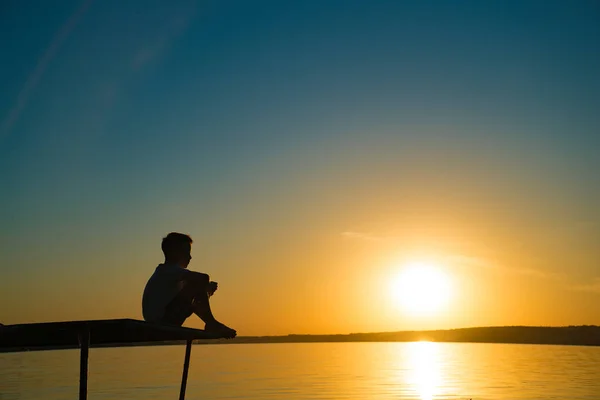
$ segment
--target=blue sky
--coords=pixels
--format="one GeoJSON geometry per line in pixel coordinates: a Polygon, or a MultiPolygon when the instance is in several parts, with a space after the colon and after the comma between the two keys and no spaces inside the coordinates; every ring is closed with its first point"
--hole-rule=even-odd
{"type": "MultiPolygon", "coordinates": [[[[458,202],[467,219],[494,213],[515,224],[501,229],[522,231],[541,254],[557,241],[588,257],[572,266],[581,276],[592,280],[600,256],[592,244],[599,235],[597,206],[600,202],[600,118],[597,110],[600,103],[600,8],[595,1],[447,1],[417,2],[381,1],[164,2],[16,1],[2,5],[0,42],[4,60],[0,65],[0,179],[2,190],[0,213],[3,285],[15,287],[23,276],[44,276],[44,270],[60,271],[66,276],[104,266],[116,275],[125,261],[141,271],[144,263],[161,257],[156,242],[169,230],[183,230],[200,237],[213,252],[209,260],[219,260],[218,251],[233,251],[254,240],[258,250],[281,233],[319,231],[395,229],[399,224],[370,223],[373,210],[396,217],[407,210],[393,205],[411,200],[423,205],[440,198],[458,202]],[[558,225],[562,233],[554,239],[542,240],[538,234],[558,225]],[[77,260],[96,260],[88,267],[79,267],[77,260]]],[[[567,266],[547,264],[545,268],[556,271],[567,266]]]]}

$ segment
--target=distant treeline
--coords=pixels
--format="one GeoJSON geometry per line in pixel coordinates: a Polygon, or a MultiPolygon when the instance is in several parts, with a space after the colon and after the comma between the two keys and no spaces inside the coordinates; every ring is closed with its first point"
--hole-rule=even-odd
{"type": "Polygon", "coordinates": [[[301,335],[293,334],[285,336],[251,336],[241,337],[231,340],[198,340],[197,344],[234,343],[291,343],[314,342],[406,342],[415,341],[454,342],[499,343],[530,344],[578,345],[595,346],[600,346],[600,326],[584,326],[546,327],[511,326],[499,327],[484,327],[426,331],[408,331],[369,333],[360,333],[325,335],[301,335]]]}

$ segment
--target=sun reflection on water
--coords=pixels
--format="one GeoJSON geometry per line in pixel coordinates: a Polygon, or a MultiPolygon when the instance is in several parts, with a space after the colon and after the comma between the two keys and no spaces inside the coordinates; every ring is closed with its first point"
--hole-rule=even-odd
{"type": "Polygon", "coordinates": [[[422,341],[420,342],[407,343],[408,347],[408,363],[410,367],[407,378],[413,390],[417,393],[421,400],[430,400],[434,399],[436,395],[440,394],[440,391],[443,386],[443,379],[440,366],[439,344],[431,342],[422,341]]]}

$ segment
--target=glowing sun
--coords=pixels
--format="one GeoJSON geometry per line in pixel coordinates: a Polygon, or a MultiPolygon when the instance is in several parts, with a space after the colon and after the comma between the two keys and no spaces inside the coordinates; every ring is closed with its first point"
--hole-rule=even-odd
{"type": "Polygon", "coordinates": [[[449,277],[440,269],[430,264],[418,263],[413,263],[406,266],[392,283],[392,295],[395,301],[406,313],[417,316],[422,316],[435,314],[441,311],[446,306],[450,299],[451,295],[451,282],[449,277]]]}

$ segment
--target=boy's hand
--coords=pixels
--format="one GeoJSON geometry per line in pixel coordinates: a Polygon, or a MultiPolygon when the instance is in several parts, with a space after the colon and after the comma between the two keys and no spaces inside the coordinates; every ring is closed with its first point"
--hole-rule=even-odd
{"type": "Polygon", "coordinates": [[[210,281],[207,288],[207,292],[209,295],[213,295],[214,293],[218,288],[218,283],[213,281],[210,281]]]}

